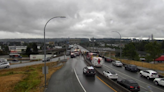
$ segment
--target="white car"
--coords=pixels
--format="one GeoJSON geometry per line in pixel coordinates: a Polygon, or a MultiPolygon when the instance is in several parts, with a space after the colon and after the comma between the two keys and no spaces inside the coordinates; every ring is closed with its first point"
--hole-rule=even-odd
{"type": "Polygon", "coordinates": [[[9,68],[10,67],[10,63],[5,59],[2,59],[1,57],[0,62],[0,68],[9,68]]]}
{"type": "Polygon", "coordinates": [[[9,68],[10,67],[10,63],[8,62],[2,62],[4,63],[0,63],[0,68],[9,68]]]}
{"type": "Polygon", "coordinates": [[[118,74],[113,71],[103,71],[103,75],[107,77],[108,78],[117,80],[118,78],[118,74]]]}
{"type": "Polygon", "coordinates": [[[114,61],[113,60],[112,65],[117,66],[118,66],[122,67],[123,65],[121,61],[114,61]]]}
{"type": "Polygon", "coordinates": [[[147,78],[147,79],[158,78],[159,76],[157,72],[153,70],[142,70],[144,71],[140,71],[140,76],[143,76],[147,78]]]}
{"type": "Polygon", "coordinates": [[[159,85],[164,86],[164,78],[155,78],[153,82],[156,84],[154,85],[159,85]]]}

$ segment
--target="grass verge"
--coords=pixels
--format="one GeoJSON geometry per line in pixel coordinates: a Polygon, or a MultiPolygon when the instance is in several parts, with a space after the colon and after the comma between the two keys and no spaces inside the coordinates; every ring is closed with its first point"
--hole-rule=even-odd
{"type": "MultiPolygon", "coordinates": [[[[34,65],[25,67],[10,69],[4,69],[0,70],[0,82],[1,80],[0,85],[0,92],[43,92],[44,88],[43,85],[44,87],[44,74],[42,74],[42,66],[43,68],[44,64],[37,64],[39,65],[34,65]]],[[[49,73],[47,74],[47,78],[46,80],[48,81],[53,73],[62,67],[64,65],[57,66],[56,67],[57,63],[58,62],[51,62],[47,63],[47,65],[49,69],[49,73]]]]}

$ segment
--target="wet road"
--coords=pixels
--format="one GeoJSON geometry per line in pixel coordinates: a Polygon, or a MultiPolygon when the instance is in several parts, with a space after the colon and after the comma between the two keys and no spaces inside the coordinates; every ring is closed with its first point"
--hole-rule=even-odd
{"type": "MultiPolygon", "coordinates": [[[[142,77],[140,77],[139,72],[135,73],[125,70],[124,67],[118,67],[114,66],[110,63],[106,62],[105,61],[102,68],[97,68],[99,72],[103,72],[105,70],[111,70],[115,71],[118,75],[119,76],[118,80],[125,79],[132,79],[136,81],[139,85],[141,90],[140,92],[164,92],[164,87],[160,86],[156,86],[153,82],[153,80],[147,80],[146,78],[142,77]]],[[[89,51],[83,48],[83,47],[79,46],[79,48],[83,51],[89,51]]]]}
{"type": "Polygon", "coordinates": [[[102,92],[100,91],[105,92],[115,92],[111,89],[100,80],[102,79],[99,79],[96,75],[95,77],[91,77],[83,75],[83,68],[87,65],[84,62],[84,60],[82,56],[79,56],[75,58],[70,58],[63,67],[64,68],[62,68],[53,74],[48,85],[48,87],[46,91],[47,92],[102,92]]]}
{"type": "Polygon", "coordinates": [[[115,91],[111,89],[100,80],[102,79],[99,79],[96,75],[95,77],[85,76],[83,73],[83,69],[86,65],[84,62],[84,58],[82,57],[76,57],[78,58],[73,59],[77,61],[77,63],[75,67],[75,69],[80,80],[82,84],[86,90],[88,92],[113,92],[115,91]]]}
{"type": "Polygon", "coordinates": [[[74,61],[71,59],[69,59],[64,66],[52,75],[47,88],[46,92],[84,92],[78,81],[74,72],[74,68],[73,68],[75,64],[76,61],[74,61]]]}
{"type": "Polygon", "coordinates": [[[136,73],[125,70],[124,67],[117,67],[112,65],[111,63],[105,62],[102,68],[103,69],[98,69],[102,72],[104,70],[112,70],[116,72],[118,75],[120,80],[121,79],[132,79],[136,81],[139,85],[141,90],[140,92],[164,92],[164,87],[160,86],[156,86],[153,82],[153,80],[147,80],[146,78],[142,77],[141,78],[139,72],[136,73]]]}

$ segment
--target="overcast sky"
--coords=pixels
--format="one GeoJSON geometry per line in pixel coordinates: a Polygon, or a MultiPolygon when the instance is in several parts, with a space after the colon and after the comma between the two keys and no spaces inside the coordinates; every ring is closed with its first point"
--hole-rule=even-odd
{"type": "Polygon", "coordinates": [[[164,38],[164,0],[0,0],[0,39],[9,38],[43,38],[44,31],[44,27],[47,21],[51,18],[57,16],[64,16],[67,18],[54,18],[47,24],[46,29],[46,38],[69,38],[67,37],[74,38],[81,38],[83,37],[88,38],[92,37],[99,38],[119,38],[119,34],[111,31],[116,31],[120,33],[122,37],[137,37],[141,38],[146,37],[148,38],[152,33],[155,38],[164,38]]]}

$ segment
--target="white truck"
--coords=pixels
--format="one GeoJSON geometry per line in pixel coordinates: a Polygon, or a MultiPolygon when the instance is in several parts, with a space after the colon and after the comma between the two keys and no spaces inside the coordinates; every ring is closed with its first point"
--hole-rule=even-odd
{"type": "Polygon", "coordinates": [[[104,60],[100,57],[93,57],[91,61],[92,65],[96,67],[102,67],[102,66],[104,62],[104,60]]]}
{"type": "MultiPolygon", "coordinates": [[[[43,60],[44,59],[44,55],[38,54],[40,55],[30,55],[30,60],[43,60]]],[[[46,58],[51,57],[52,57],[52,54],[46,54],[46,58]]]]}

